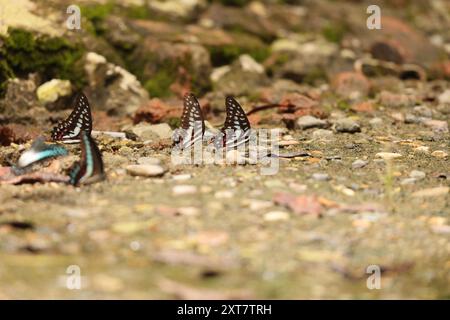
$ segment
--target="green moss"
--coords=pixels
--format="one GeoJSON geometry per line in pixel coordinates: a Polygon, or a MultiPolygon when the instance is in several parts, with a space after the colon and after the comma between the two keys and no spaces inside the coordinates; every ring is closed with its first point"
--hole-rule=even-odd
{"type": "Polygon", "coordinates": [[[2,70],[10,70],[9,75],[13,74],[17,76],[25,76],[29,73],[33,72],[37,72],[41,74],[44,80],[55,78],[69,79],[76,87],[81,87],[85,82],[83,68],[82,70],[81,59],[85,51],[80,44],[73,43],[68,40],[63,38],[44,36],[36,36],[29,32],[21,29],[8,29],[8,36],[2,37],[4,44],[0,51],[0,56],[3,62],[2,70]]]}
{"type": "Polygon", "coordinates": [[[167,118],[167,122],[172,129],[179,128],[181,125],[181,119],[178,117],[172,117],[168,119],[167,118]]]}
{"type": "Polygon", "coordinates": [[[141,6],[131,6],[126,8],[125,13],[126,16],[132,19],[149,19],[153,16],[147,5],[143,5],[141,6]]]}
{"type": "Polygon", "coordinates": [[[199,95],[202,95],[212,90],[212,84],[208,75],[197,75],[193,73],[191,73],[192,77],[191,80],[191,91],[195,92],[199,95]]]}
{"type": "Polygon", "coordinates": [[[116,14],[133,19],[148,19],[152,17],[152,15],[147,5],[133,5],[124,7],[120,5],[120,1],[110,0],[103,4],[92,4],[81,6],[81,10],[82,16],[88,20],[91,24],[87,24],[92,30],[95,35],[101,36],[105,31],[103,22],[108,16],[112,14],[116,14]]]}
{"type": "Polygon", "coordinates": [[[163,69],[158,72],[150,79],[145,82],[144,87],[149,93],[151,97],[166,97],[171,95],[170,87],[172,83],[174,83],[176,79],[175,79],[174,75],[171,71],[166,69],[163,69]]]}
{"type": "Polygon", "coordinates": [[[87,19],[93,24],[94,30],[97,35],[104,32],[102,25],[102,23],[106,17],[112,13],[116,5],[114,1],[109,1],[103,4],[87,5],[81,7],[81,15],[87,19]]]}
{"type": "Polygon", "coordinates": [[[305,83],[314,85],[319,80],[325,80],[327,79],[327,75],[326,72],[323,67],[319,66],[315,66],[308,70],[308,71],[303,80],[305,83]]]}
{"type": "Polygon", "coordinates": [[[0,62],[0,97],[3,97],[5,92],[7,80],[14,77],[14,73],[5,60],[2,59],[0,62]]]}
{"type": "Polygon", "coordinates": [[[273,62],[268,66],[267,71],[269,76],[273,76],[276,70],[283,66],[286,63],[291,59],[291,55],[287,53],[281,52],[277,52],[279,53],[276,53],[270,58],[273,59],[273,62]]]}
{"type": "Polygon", "coordinates": [[[231,45],[227,45],[225,46],[212,46],[208,48],[210,53],[212,64],[215,66],[225,65],[230,63],[238,57],[242,52],[242,50],[238,47],[231,45]]]}
{"type": "Polygon", "coordinates": [[[322,30],[322,34],[325,38],[326,39],[331,42],[337,43],[339,44],[342,40],[345,34],[348,30],[348,28],[343,24],[327,24],[322,30]]]}
{"type": "Polygon", "coordinates": [[[348,101],[344,100],[339,100],[337,103],[338,110],[339,109],[343,111],[349,111],[351,108],[351,106],[348,101]]]}
{"type": "Polygon", "coordinates": [[[207,47],[210,53],[211,59],[213,66],[220,66],[228,64],[232,62],[242,54],[248,54],[254,58],[257,62],[263,62],[270,54],[269,48],[263,46],[259,47],[253,47],[248,48],[235,45],[226,45],[224,46],[213,46],[207,47]]]}

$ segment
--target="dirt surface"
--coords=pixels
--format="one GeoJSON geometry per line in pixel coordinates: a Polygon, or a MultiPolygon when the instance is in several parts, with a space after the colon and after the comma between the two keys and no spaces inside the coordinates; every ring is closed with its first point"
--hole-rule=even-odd
{"type": "MultiPolygon", "coordinates": [[[[4,298],[189,298],[202,297],[307,298],[448,298],[449,260],[448,223],[449,211],[448,189],[444,194],[419,197],[414,191],[448,185],[448,160],[413,151],[419,145],[429,146],[431,150],[448,149],[446,143],[429,141],[417,135],[418,128],[414,125],[398,128],[387,122],[379,128],[356,134],[337,134],[328,142],[310,140],[310,132],[293,132],[294,137],[302,142],[295,148],[309,151],[314,157],[281,160],[278,174],[270,176],[261,175],[258,166],[170,166],[169,149],[157,152],[147,147],[132,147],[129,158],[145,155],[159,158],[170,170],[161,178],[134,178],[126,174],[123,169],[108,167],[108,182],[77,188],[57,184],[2,186],[0,225],[2,294],[4,298]],[[279,192],[317,196],[322,207],[320,217],[312,213],[296,214],[272,201],[279,192]],[[71,265],[79,265],[82,276],[82,290],[66,289],[66,269],[71,265]],[[366,267],[377,264],[383,270],[380,290],[368,290],[366,267]],[[414,170],[426,172],[426,177],[410,186],[399,183],[414,170]],[[394,151],[403,155],[392,161],[375,160],[375,154],[381,151],[394,151]],[[197,192],[187,195],[173,195],[173,188],[178,185],[196,186],[197,192]],[[277,221],[270,221],[265,214],[274,211],[288,213],[277,221]],[[352,169],[352,162],[357,159],[368,159],[368,164],[364,168],[352,169]],[[311,177],[315,173],[327,173],[330,180],[318,182],[311,177]],[[8,226],[11,221],[21,221],[25,226],[8,226]],[[177,176],[188,174],[187,180],[177,181],[177,176]]],[[[105,160],[114,155],[104,154],[105,160]]]]}
{"type": "MultiPolygon", "coordinates": [[[[368,1],[168,1],[165,6],[158,1],[84,1],[81,5],[81,30],[64,29],[68,0],[0,2],[0,9],[9,6],[0,33],[0,299],[110,298],[137,299],[419,299],[450,299],[450,148],[449,137],[450,91],[450,7],[446,1],[380,1],[382,29],[369,30],[366,25],[368,1]],[[198,96],[208,128],[220,128],[225,118],[224,96],[233,95],[249,115],[253,129],[279,129],[282,153],[307,152],[302,156],[279,160],[279,168],[275,175],[262,175],[262,164],[175,165],[171,159],[171,134],[180,124],[184,93],[193,92],[198,96]],[[90,100],[95,131],[113,131],[128,138],[122,139],[100,134],[94,136],[102,153],[107,180],[77,187],[57,182],[34,183],[22,178],[8,179],[6,173],[39,134],[49,138],[50,130],[70,113],[72,98],[82,90],[90,100]],[[132,171],[146,163],[147,177],[132,171]]],[[[38,165],[34,172],[64,175],[80,155],[80,145],[68,145],[69,156],[38,165]]]]}

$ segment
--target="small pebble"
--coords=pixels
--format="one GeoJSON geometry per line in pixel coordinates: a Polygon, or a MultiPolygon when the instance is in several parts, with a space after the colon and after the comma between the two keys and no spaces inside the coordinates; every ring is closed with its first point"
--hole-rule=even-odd
{"type": "Polygon", "coordinates": [[[284,140],[291,140],[289,141],[294,140],[296,139],[291,135],[287,134],[289,135],[285,135],[281,138],[284,140]]]}
{"type": "Polygon", "coordinates": [[[418,146],[420,147],[416,147],[414,150],[414,152],[428,154],[429,152],[429,147],[427,146],[418,146]]]}
{"type": "Polygon", "coordinates": [[[162,176],[166,171],[167,170],[158,165],[130,165],[126,167],[127,172],[131,175],[135,176],[154,177],[162,176]]]}
{"type": "Polygon", "coordinates": [[[433,232],[441,234],[449,234],[450,232],[450,226],[448,225],[438,225],[436,226],[432,226],[431,228],[433,232]]]}
{"type": "Polygon", "coordinates": [[[118,154],[122,156],[129,157],[131,157],[133,154],[133,149],[127,146],[123,146],[118,150],[118,154]]]}
{"type": "Polygon", "coordinates": [[[288,220],[289,219],[289,215],[287,212],[281,211],[273,211],[266,213],[264,216],[264,220],[267,221],[273,222],[276,221],[288,220]]]}
{"type": "Polygon", "coordinates": [[[279,141],[278,145],[281,146],[298,145],[299,143],[299,141],[291,140],[283,140],[279,141]]]}
{"type": "Polygon", "coordinates": [[[415,115],[409,113],[405,115],[405,120],[404,120],[406,124],[418,124],[422,122],[424,120],[420,117],[418,117],[415,115]]]}
{"type": "Polygon", "coordinates": [[[422,171],[414,170],[410,172],[409,177],[414,179],[419,180],[424,179],[426,177],[426,173],[422,171]]]}
{"type": "Polygon", "coordinates": [[[432,130],[436,132],[447,133],[449,132],[448,125],[447,121],[435,120],[427,120],[423,122],[426,126],[431,128],[432,130]]]}
{"type": "Polygon", "coordinates": [[[214,194],[215,198],[220,199],[228,199],[233,198],[234,194],[232,191],[228,190],[220,190],[222,191],[218,191],[214,194]]]}
{"type": "Polygon", "coordinates": [[[313,175],[312,173],[312,178],[317,181],[325,181],[330,180],[330,176],[326,173],[314,173],[313,175]]]}
{"type": "Polygon", "coordinates": [[[443,92],[443,93],[439,95],[438,100],[440,104],[450,104],[450,89],[448,89],[443,92]]]}
{"type": "Polygon", "coordinates": [[[297,125],[300,129],[317,128],[324,128],[328,126],[328,124],[325,120],[319,119],[315,117],[308,115],[307,115],[300,117],[297,121],[297,125]]]}
{"type": "Polygon", "coordinates": [[[400,183],[402,185],[410,185],[414,184],[417,180],[418,179],[412,178],[407,178],[403,179],[400,183]]]}
{"type": "Polygon", "coordinates": [[[251,199],[249,202],[249,209],[252,211],[258,211],[264,209],[270,208],[273,204],[271,201],[267,201],[261,200],[251,199]]]}
{"type": "Polygon", "coordinates": [[[132,241],[130,244],[130,248],[132,251],[136,251],[140,250],[141,246],[139,242],[137,241],[132,241]]]}
{"type": "Polygon", "coordinates": [[[360,132],[361,128],[359,124],[354,120],[350,118],[343,118],[345,119],[340,119],[336,121],[334,127],[337,132],[342,132],[351,133],[360,132]]]}
{"type": "Polygon", "coordinates": [[[187,216],[196,216],[200,214],[200,210],[198,208],[194,207],[181,207],[177,209],[177,211],[180,215],[187,216]]]}
{"type": "Polygon", "coordinates": [[[174,195],[182,195],[195,194],[197,191],[197,187],[193,185],[178,185],[173,187],[172,191],[174,195]]]}
{"type": "Polygon", "coordinates": [[[449,193],[450,188],[448,187],[436,187],[434,188],[430,188],[417,191],[412,194],[413,197],[420,197],[418,198],[426,197],[430,197],[446,195],[449,193]]]}
{"type": "Polygon", "coordinates": [[[375,154],[375,157],[380,158],[384,160],[391,160],[402,157],[403,156],[399,153],[382,152],[375,154]]]}
{"type": "Polygon", "coordinates": [[[444,152],[446,151],[439,150],[437,150],[433,152],[430,154],[434,157],[439,158],[444,158],[448,157],[448,153],[444,152]]]}
{"type": "Polygon", "coordinates": [[[397,122],[405,122],[406,118],[405,120],[405,115],[403,113],[399,112],[394,112],[390,114],[390,117],[396,121],[397,122]]]}
{"type": "Polygon", "coordinates": [[[352,164],[352,168],[355,169],[361,168],[365,167],[368,163],[369,162],[359,159],[355,160],[352,164]]]}
{"type": "Polygon", "coordinates": [[[416,114],[419,116],[426,118],[431,118],[432,116],[432,110],[429,108],[425,106],[417,106],[413,108],[415,114],[416,114]]]}
{"type": "Polygon", "coordinates": [[[188,180],[192,178],[192,175],[190,174],[179,174],[181,175],[176,175],[172,176],[172,179],[176,181],[183,181],[188,180]]]}
{"type": "Polygon", "coordinates": [[[376,127],[381,125],[383,122],[383,120],[382,119],[377,117],[378,118],[374,118],[369,121],[369,123],[372,127],[376,127]]]}

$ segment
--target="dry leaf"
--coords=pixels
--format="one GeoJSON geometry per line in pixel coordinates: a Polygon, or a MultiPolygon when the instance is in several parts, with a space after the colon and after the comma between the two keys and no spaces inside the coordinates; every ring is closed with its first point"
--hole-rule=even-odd
{"type": "Polygon", "coordinates": [[[316,196],[307,196],[305,195],[297,196],[287,193],[280,193],[274,196],[274,203],[284,206],[288,208],[297,214],[310,214],[320,217],[323,209],[322,205],[316,196]]]}
{"type": "Polygon", "coordinates": [[[13,173],[11,167],[0,167],[0,184],[12,184],[35,183],[39,182],[40,183],[54,182],[67,183],[69,182],[69,176],[63,175],[48,171],[41,171],[23,174],[18,176],[13,173]]]}

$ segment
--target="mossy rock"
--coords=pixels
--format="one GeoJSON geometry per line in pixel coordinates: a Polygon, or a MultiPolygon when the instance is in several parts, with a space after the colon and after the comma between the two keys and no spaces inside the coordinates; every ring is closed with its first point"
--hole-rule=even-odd
{"type": "Polygon", "coordinates": [[[105,26],[103,22],[111,15],[116,15],[122,17],[127,17],[133,19],[148,19],[152,17],[152,14],[149,9],[147,5],[133,5],[125,6],[121,5],[120,1],[114,1],[110,0],[105,3],[91,4],[81,5],[81,15],[89,21],[93,25],[91,31],[97,35],[101,36],[105,31],[105,26]]]}
{"type": "Polygon", "coordinates": [[[230,33],[233,38],[233,44],[211,45],[207,47],[210,53],[212,65],[215,66],[220,66],[229,64],[241,55],[244,54],[248,54],[258,62],[262,62],[270,56],[270,48],[257,38],[247,34],[238,32],[230,33]]]}
{"type": "Polygon", "coordinates": [[[0,49],[0,57],[2,61],[0,68],[0,81],[4,82],[7,78],[16,77],[24,77],[30,73],[39,73],[44,81],[54,78],[67,79],[71,81],[77,88],[81,88],[85,82],[85,75],[83,70],[82,59],[84,52],[83,46],[75,42],[71,42],[64,38],[56,37],[52,37],[45,35],[36,35],[28,31],[21,29],[8,29],[8,36],[2,36],[2,46],[0,49]]]}
{"type": "Polygon", "coordinates": [[[161,42],[147,38],[147,41],[141,44],[132,54],[125,58],[128,70],[137,76],[149,93],[151,97],[166,97],[172,95],[171,86],[175,83],[189,87],[200,96],[211,88],[209,76],[211,69],[208,52],[202,46],[177,43],[161,42]]]}

